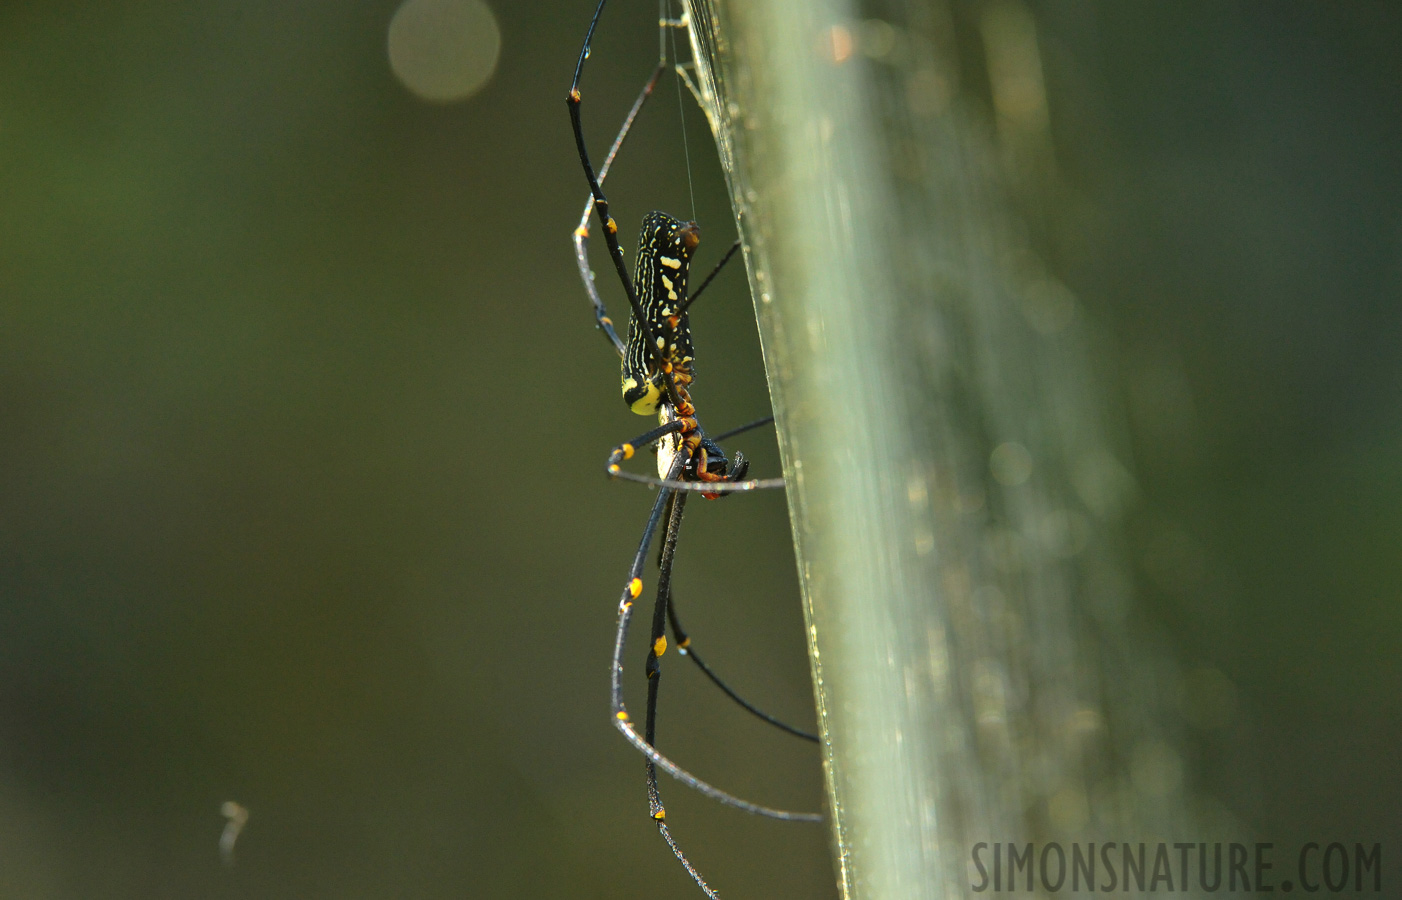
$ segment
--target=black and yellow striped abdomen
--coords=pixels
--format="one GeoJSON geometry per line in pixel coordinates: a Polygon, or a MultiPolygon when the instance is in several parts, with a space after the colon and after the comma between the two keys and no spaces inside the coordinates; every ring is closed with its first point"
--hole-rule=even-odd
{"type": "Polygon", "coordinates": [[[646,332],[635,318],[630,320],[626,349],[622,362],[622,397],[634,413],[653,416],[666,393],[663,383],[659,355],[673,365],[674,379],[679,375],[682,383],[689,381],[693,352],[687,315],[683,307],[687,298],[687,280],[691,256],[699,241],[699,230],[694,223],[679,220],[659,211],[652,211],[643,218],[633,283],[647,324],[646,332]],[[658,352],[648,346],[649,333],[658,352]]]}

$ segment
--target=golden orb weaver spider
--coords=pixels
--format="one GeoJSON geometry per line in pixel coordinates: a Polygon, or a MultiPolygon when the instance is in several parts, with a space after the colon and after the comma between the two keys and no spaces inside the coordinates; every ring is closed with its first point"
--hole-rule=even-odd
{"type": "MultiPolygon", "coordinates": [[[[690,657],[712,682],[743,708],[772,725],[814,743],[818,737],[788,725],[757,708],[725,684],[696,653],[679,622],[671,589],[672,564],[687,494],[698,491],[709,500],[731,493],[784,486],[781,478],[745,480],[748,464],[738,452],[732,465],[718,441],[773,421],[769,416],[712,438],[701,428],[691,394],[694,354],[687,311],[741,246],[737,240],[693,293],[687,291],[691,259],[700,239],[699,227],[656,210],[644,216],[634,274],[629,274],[602,182],[636,118],[667,66],[665,51],[629,112],[598,171],[591,163],[582,129],[580,79],[606,0],[600,0],[589,25],[567,98],[574,137],[590,193],[573,237],[576,260],[599,327],[621,358],[623,400],[637,415],[658,415],[660,425],[612,449],[607,462],[608,476],[649,484],[658,490],[620,599],[610,682],[611,713],[615,727],[645,756],[649,814],[673,854],[708,898],[717,896],[678,845],[667,824],[656,773],[658,769],[718,802],[753,814],[788,821],[820,822],[822,815],[771,808],[747,801],[696,777],[656,750],[654,738],[663,655],[668,645],[666,631],[669,621],[678,652],[690,657]],[[646,665],[648,688],[644,728],[640,734],[625,706],[622,681],[623,657],[634,603],[643,591],[642,574],[650,545],[664,517],[666,521],[659,553],[658,581],[646,665]],[[597,215],[609,254],[628,301],[631,313],[627,341],[620,340],[594,283],[587,250],[590,217],[597,215]],[[657,477],[624,471],[622,464],[639,448],[655,443],[659,445],[657,477]]],[[[686,18],[674,19],[659,15],[659,28],[686,28],[686,18]]]]}

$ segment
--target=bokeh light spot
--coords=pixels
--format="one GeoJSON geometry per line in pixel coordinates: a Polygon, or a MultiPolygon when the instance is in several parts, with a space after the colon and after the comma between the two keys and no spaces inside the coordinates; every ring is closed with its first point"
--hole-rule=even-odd
{"type": "Polygon", "coordinates": [[[501,49],[501,33],[492,10],[481,0],[405,0],[391,19],[388,31],[388,52],[391,69],[408,90],[426,101],[445,103],[465,99],[480,90],[494,72],[501,49]]]}
{"type": "Polygon", "coordinates": [[[1032,456],[1022,444],[1015,442],[1005,442],[994,449],[990,456],[990,468],[996,480],[1005,486],[1017,486],[1027,481],[1032,472],[1032,456]]]}

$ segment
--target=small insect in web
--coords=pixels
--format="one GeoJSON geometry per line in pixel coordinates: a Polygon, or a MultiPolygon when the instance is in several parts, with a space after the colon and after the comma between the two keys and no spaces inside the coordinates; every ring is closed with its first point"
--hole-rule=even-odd
{"type": "Polygon", "coordinates": [[[656,773],[658,769],[720,803],[754,814],[783,820],[817,822],[821,815],[776,809],[747,801],[697,778],[656,750],[655,728],[668,622],[679,653],[689,656],[713,683],[744,709],[790,734],[814,742],[818,739],[767,714],[736,693],[699,658],[679,622],[671,589],[672,566],[687,495],[696,492],[711,500],[730,493],[783,487],[783,479],[746,479],[748,464],[738,452],[732,463],[719,445],[722,440],[772,422],[771,416],[712,437],[701,426],[689,391],[694,379],[694,355],[688,311],[740,247],[735,242],[693,293],[687,293],[690,264],[701,237],[698,226],[655,210],[644,217],[633,276],[628,271],[602,183],[640,111],[667,68],[666,39],[669,30],[686,28],[685,18],[669,18],[664,7],[658,21],[662,35],[660,60],[639,94],[598,170],[591,163],[582,130],[580,80],[594,34],[607,0],[600,0],[587,31],[567,99],[576,146],[590,191],[574,240],[576,258],[598,327],[621,358],[623,398],[633,413],[658,416],[659,426],[613,449],[606,464],[609,476],[656,486],[657,493],[620,599],[610,684],[611,710],[615,727],[645,756],[649,813],[669,848],[707,897],[717,896],[682,851],[667,825],[656,773]],[[640,733],[624,703],[622,678],[623,658],[634,602],[643,592],[642,574],[649,548],[665,517],[646,671],[648,689],[644,727],[640,733]],[[620,339],[595,285],[586,250],[591,216],[597,216],[611,260],[631,309],[627,342],[620,339]],[[621,465],[641,447],[658,444],[658,476],[626,472],[621,465]]]}

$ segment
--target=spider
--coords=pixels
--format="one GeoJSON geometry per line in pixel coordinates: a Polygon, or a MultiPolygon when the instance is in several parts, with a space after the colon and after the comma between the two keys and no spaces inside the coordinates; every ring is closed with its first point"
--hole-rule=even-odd
{"type": "Polygon", "coordinates": [[[662,657],[668,645],[666,630],[669,619],[678,652],[690,657],[713,683],[743,708],[780,729],[815,743],[817,737],[788,725],[752,705],[724,683],[695,652],[678,619],[671,590],[672,565],[687,495],[695,491],[712,500],[730,493],[783,486],[782,478],[745,480],[749,465],[738,451],[732,464],[718,442],[773,421],[771,416],[711,438],[700,425],[690,393],[695,359],[687,311],[740,247],[736,241],[692,294],[687,294],[690,265],[701,235],[697,225],[654,210],[643,218],[634,275],[629,274],[601,183],[640,111],[666,68],[665,28],[686,28],[686,20],[659,17],[664,36],[662,57],[628,113],[599,170],[592,166],[582,131],[580,80],[590,45],[607,0],[600,0],[586,34],[567,99],[576,146],[591,191],[573,238],[576,259],[599,329],[621,357],[623,400],[635,414],[658,416],[659,426],[613,448],[607,463],[608,476],[654,485],[658,491],[620,598],[610,686],[612,721],[625,738],[645,756],[649,813],[671,851],[708,898],[717,896],[683,852],[668,828],[656,774],[659,769],[710,798],[753,814],[789,821],[822,821],[821,815],[776,809],[749,802],[697,778],[657,751],[654,740],[662,657]],[[625,706],[622,682],[622,661],[634,603],[643,591],[642,573],[650,545],[665,516],[646,670],[648,685],[645,721],[641,734],[625,706]],[[595,286],[587,255],[590,217],[597,214],[607,248],[631,310],[627,342],[620,339],[595,286]],[[657,477],[624,471],[620,464],[634,455],[636,448],[658,444],[657,477]]]}

